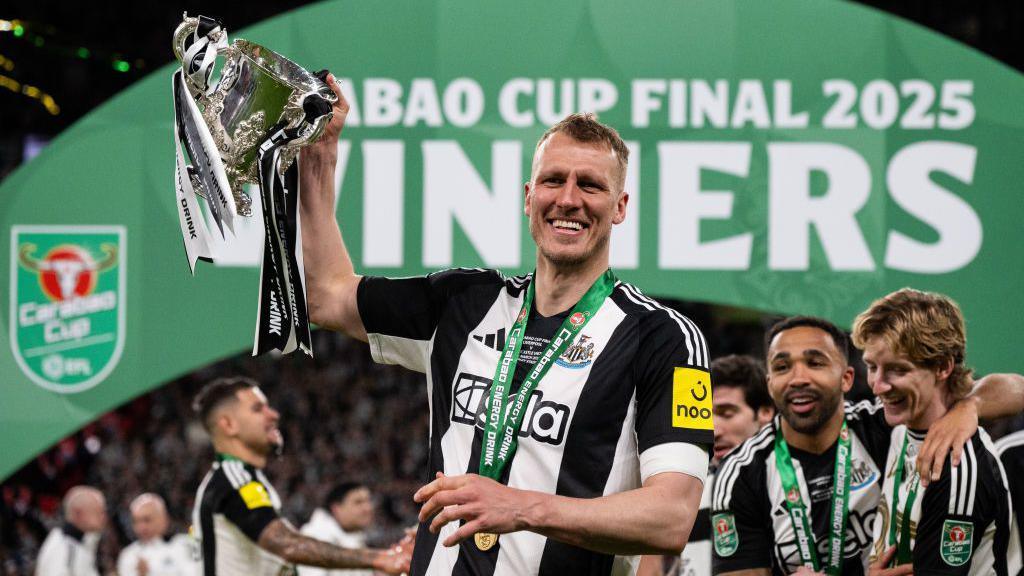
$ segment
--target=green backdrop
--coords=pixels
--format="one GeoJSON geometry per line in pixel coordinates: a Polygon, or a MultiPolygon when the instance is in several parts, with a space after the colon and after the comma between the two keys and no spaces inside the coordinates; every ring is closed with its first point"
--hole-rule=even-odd
{"type": "MultiPolygon", "coordinates": [[[[272,47],[310,69],[328,67],[341,79],[354,107],[340,144],[338,217],[359,271],[382,274],[416,274],[447,266],[491,266],[514,272],[529,270],[534,255],[522,211],[522,183],[527,179],[534,142],[549,123],[574,109],[594,110],[619,129],[633,151],[628,183],[631,213],[613,238],[613,267],[650,294],[782,312],[824,315],[846,326],[874,298],[906,285],[948,293],[960,302],[969,320],[969,361],[983,371],[1024,370],[1014,339],[1024,260],[1020,184],[1024,179],[1024,81],[1020,74],[937,34],[858,5],[816,1],[622,2],[362,2],[334,0],[289,13],[246,30],[229,33],[272,47]]],[[[30,457],[99,414],[174,377],[251,346],[257,299],[258,222],[219,266],[201,264],[194,279],[188,273],[174,206],[171,66],[166,66],[94,111],[0,185],[0,269],[10,274],[0,293],[9,304],[0,350],[0,478],[10,474],[30,457]]]]}

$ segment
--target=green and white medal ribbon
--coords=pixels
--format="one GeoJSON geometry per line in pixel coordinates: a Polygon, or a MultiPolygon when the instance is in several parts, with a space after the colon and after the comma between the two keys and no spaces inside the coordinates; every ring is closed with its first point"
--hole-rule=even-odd
{"type": "Polygon", "coordinates": [[[904,437],[904,441],[897,460],[893,478],[891,517],[888,536],[888,546],[897,545],[897,552],[892,565],[895,566],[912,563],[912,553],[910,549],[911,538],[910,531],[910,519],[920,482],[920,476],[915,472],[908,489],[907,499],[902,514],[898,514],[899,489],[903,479],[905,463],[905,457],[908,445],[910,432],[908,428],[904,437]],[[897,541],[897,531],[900,533],[897,541]]]}
{"type": "Polygon", "coordinates": [[[830,576],[839,576],[842,572],[843,549],[848,508],[850,480],[851,444],[847,423],[843,421],[836,454],[833,481],[834,486],[829,518],[829,543],[827,565],[823,567],[817,555],[815,539],[808,512],[803,499],[788,447],[780,427],[775,437],[774,451],[777,465],[786,499],[786,505],[792,521],[802,564],[818,572],[823,571],[830,576]]]}
{"type": "MultiPolygon", "coordinates": [[[[562,323],[556,333],[522,383],[514,398],[510,394],[512,380],[515,373],[535,293],[536,274],[530,282],[518,316],[510,332],[496,368],[489,397],[489,403],[478,470],[480,475],[497,480],[517,449],[518,435],[530,397],[555,360],[571,345],[577,335],[595,314],[613,290],[617,279],[610,269],[596,280],[562,323]]],[[[482,533],[474,536],[480,550],[486,550],[493,546],[497,539],[496,535],[482,533]]]]}

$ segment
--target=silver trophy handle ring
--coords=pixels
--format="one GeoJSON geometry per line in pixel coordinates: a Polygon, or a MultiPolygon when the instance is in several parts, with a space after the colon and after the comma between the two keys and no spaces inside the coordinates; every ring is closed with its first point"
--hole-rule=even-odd
{"type": "Polygon", "coordinates": [[[185,44],[189,36],[191,36],[198,27],[198,18],[188,17],[186,12],[183,16],[183,20],[174,31],[172,45],[173,52],[178,61],[183,61],[185,50],[185,44]]]}

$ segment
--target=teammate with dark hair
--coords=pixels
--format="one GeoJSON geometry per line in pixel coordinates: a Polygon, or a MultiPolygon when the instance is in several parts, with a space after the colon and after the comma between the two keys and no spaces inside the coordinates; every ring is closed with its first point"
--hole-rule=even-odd
{"type": "MultiPolygon", "coordinates": [[[[854,369],[848,363],[847,335],[825,319],[801,316],[784,319],[768,331],[768,387],[779,413],[775,420],[724,458],[717,472],[713,493],[711,520],[715,574],[788,574],[809,570],[831,575],[867,573],[872,540],[871,530],[879,500],[891,432],[880,402],[847,403],[843,397],[853,384],[854,369]]],[[[962,408],[936,424],[938,428],[960,432],[954,443],[961,446],[977,428],[977,411],[992,417],[1006,414],[998,406],[967,401],[962,408]]],[[[984,383],[972,394],[995,399],[1008,389],[1005,380],[996,378],[984,383]]]]}
{"type": "Polygon", "coordinates": [[[408,566],[408,544],[387,550],[341,548],[300,534],[280,515],[281,499],[262,471],[270,455],[281,448],[283,440],[278,426],[279,414],[273,409],[255,381],[247,378],[221,378],[208,383],[195,398],[194,409],[209,433],[217,458],[198,489],[193,514],[193,531],[200,542],[206,576],[235,576],[276,573],[288,569],[287,564],[299,564],[333,568],[371,568],[395,574],[404,572],[408,566]]]}
{"type": "MultiPolygon", "coordinates": [[[[304,535],[345,548],[364,548],[366,539],[365,532],[373,521],[373,505],[369,488],[362,483],[347,481],[335,485],[326,496],[322,507],[315,509],[309,521],[300,530],[304,535]]],[[[299,576],[372,576],[372,570],[330,570],[312,567],[299,567],[299,576]]]]}

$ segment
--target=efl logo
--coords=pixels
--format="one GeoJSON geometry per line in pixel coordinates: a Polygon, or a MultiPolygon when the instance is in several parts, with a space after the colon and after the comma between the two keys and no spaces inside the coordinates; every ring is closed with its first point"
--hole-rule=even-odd
{"type": "Polygon", "coordinates": [[[673,406],[672,427],[705,430],[713,430],[711,383],[710,373],[702,369],[675,367],[673,377],[673,406]]]}
{"type": "Polygon", "coordinates": [[[125,230],[123,226],[13,226],[11,240],[10,303],[10,339],[13,353],[21,370],[35,383],[46,389],[62,393],[78,392],[91,388],[106,378],[119,361],[125,340],[125,230]]]}

